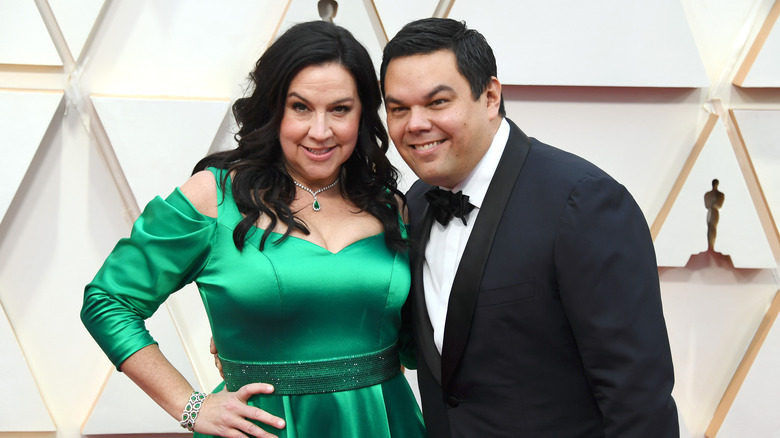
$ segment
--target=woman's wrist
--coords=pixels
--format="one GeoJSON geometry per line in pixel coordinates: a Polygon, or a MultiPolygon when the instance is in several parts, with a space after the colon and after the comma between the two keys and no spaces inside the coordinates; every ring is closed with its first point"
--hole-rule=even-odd
{"type": "Polygon", "coordinates": [[[184,409],[180,423],[182,427],[190,431],[194,431],[194,425],[206,396],[204,393],[197,391],[193,391],[184,409]]]}

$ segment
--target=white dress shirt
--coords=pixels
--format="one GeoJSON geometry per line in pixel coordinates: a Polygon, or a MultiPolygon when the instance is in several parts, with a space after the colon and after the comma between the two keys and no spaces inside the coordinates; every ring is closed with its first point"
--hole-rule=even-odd
{"type": "Polygon", "coordinates": [[[446,228],[434,220],[426,247],[423,268],[423,281],[426,306],[433,327],[435,344],[440,354],[442,350],[447,309],[454,278],[467,242],[482,205],[486,192],[500,160],[509,137],[510,129],[508,122],[503,119],[488,150],[472,172],[466,179],[451,189],[454,193],[460,191],[469,196],[469,202],[476,207],[468,214],[466,226],[459,218],[453,218],[446,228]]]}

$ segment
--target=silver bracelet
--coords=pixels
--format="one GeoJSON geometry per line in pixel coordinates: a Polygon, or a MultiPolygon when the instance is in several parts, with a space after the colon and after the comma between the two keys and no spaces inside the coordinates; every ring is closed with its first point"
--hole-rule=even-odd
{"type": "Polygon", "coordinates": [[[180,426],[190,431],[194,431],[194,425],[200,409],[201,409],[203,401],[207,395],[198,391],[193,391],[183,412],[180,426]]]}

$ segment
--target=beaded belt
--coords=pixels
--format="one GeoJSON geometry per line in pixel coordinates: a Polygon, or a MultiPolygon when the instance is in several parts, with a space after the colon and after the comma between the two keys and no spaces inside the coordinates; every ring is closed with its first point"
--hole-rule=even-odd
{"type": "Polygon", "coordinates": [[[327,393],[361,388],[381,383],[397,375],[400,371],[399,349],[397,343],[380,351],[366,354],[343,357],[338,359],[290,362],[241,362],[220,358],[227,388],[230,391],[236,391],[246,384],[260,382],[272,384],[275,389],[273,394],[284,395],[327,393]]]}

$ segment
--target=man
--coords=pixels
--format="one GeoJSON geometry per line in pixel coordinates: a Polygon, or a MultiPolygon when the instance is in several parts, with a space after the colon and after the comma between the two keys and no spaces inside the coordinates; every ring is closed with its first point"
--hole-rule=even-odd
{"type": "Polygon", "coordinates": [[[654,250],[644,216],[627,190],[598,168],[580,158],[527,137],[513,122],[506,120],[493,52],[481,34],[454,20],[433,18],[416,21],[405,26],[385,47],[380,77],[386,104],[389,133],[400,154],[420,179],[408,192],[412,238],[416,247],[412,261],[413,289],[409,301],[417,345],[418,377],[426,426],[430,437],[678,437],[677,409],[672,398],[673,369],[661,304],[654,250]],[[468,199],[444,200],[437,186],[447,192],[462,192],[468,199]],[[447,207],[465,216],[450,218],[447,207]]]}

